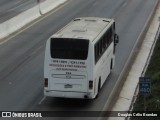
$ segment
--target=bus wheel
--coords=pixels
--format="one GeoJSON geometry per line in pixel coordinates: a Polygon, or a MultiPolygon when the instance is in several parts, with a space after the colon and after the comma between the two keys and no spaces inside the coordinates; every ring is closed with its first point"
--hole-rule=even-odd
{"type": "Polygon", "coordinates": [[[98,98],[100,89],[101,87],[101,79],[100,77],[98,84],[98,88],[96,98],[98,98]]]}
{"type": "Polygon", "coordinates": [[[101,78],[99,79],[98,88],[98,93],[99,93],[101,86],[101,78]]]}
{"type": "Polygon", "coordinates": [[[113,60],[111,58],[110,69],[111,71],[113,67],[113,60]]]}

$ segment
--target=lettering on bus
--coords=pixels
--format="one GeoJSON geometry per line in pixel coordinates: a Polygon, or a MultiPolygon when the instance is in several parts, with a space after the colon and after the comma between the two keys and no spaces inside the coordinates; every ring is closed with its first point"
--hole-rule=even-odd
{"type": "MultiPolygon", "coordinates": [[[[85,65],[85,62],[81,61],[69,61],[69,64],[76,64],[85,65]]],[[[68,64],[68,62],[64,60],[54,60],[51,62],[56,63],[68,64]]]]}
{"type": "Polygon", "coordinates": [[[79,68],[87,68],[87,66],[77,65],[69,65],[57,64],[49,64],[49,66],[56,67],[63,67],[70,68],[68,67],[79,68]]]}
{"type": "Polygon", "coordinates": [[[67,64],[67,61],[63,60],[54,60],[51,62],[56,63],[62,63],[67,64]]]}
{"type": "Polygon", "coordinates": [[[63,68],[56,68],[56,70],[65,71],[77,71],[77,69],[73,69],[63,68]]]}
{"type": "Polygon", "coordinates": [[[79,61],[70,61],[70,64],[76,64],[85,65],[85,62],[79,61]]]}

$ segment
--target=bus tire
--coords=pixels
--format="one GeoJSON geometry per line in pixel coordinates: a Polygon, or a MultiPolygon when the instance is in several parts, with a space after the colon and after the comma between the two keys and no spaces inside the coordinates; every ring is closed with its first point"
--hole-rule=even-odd
{"type": "Polygon", "coordinates": [[[100,89],[101,87],[101,78],[99,78],[98,86],[96,98],[98,98],[100,89]]]}
{"type": "Polygon", "coordinates": [[[99,78],[98,89],[98,93],[99,93],[101,86],[101,78],[99,78]]]}
{"type": "Polygon", "coordinates": [[[111,71],[113,68],[113,60],[111,58],[110,69],[111,71]]]}

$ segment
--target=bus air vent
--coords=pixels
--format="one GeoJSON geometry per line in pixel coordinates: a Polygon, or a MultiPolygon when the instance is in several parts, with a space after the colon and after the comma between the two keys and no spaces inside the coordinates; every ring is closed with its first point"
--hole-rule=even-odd
{"type": "Polygon", "coordinates": [[[76,19],[74,19],[74,21],[78,21],[82,19],[78,18],[76,19]]]}
{"type": "Polygon", "coordinates": [[[107,20],[102,20],[105,22],[110,22],[107,20]]]}
{"type": "Polygon", "coordinates": [[[76,29],[72,30],[72,32],[86,32],[88,30],[86,29],[76,29]]]}
{"type": "Polygon", "coordinates": [[[86,19],[85,21],[92,22],[96,22],[97,20],[86,19]]]}

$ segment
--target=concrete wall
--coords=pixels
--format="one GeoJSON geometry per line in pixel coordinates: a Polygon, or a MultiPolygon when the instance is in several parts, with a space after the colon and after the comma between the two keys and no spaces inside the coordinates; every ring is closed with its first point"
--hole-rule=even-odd
{"type": "Polygon", "coordinates": [[[40,0],[40,10],[41,14],[44,14],[48,12],[59,5],[65,2],[66,1],[68,0],[40,0]]]}
{"type": "Polygon", "coordinates": [[[68,0],[37,0],[37,2],[36,2],[34,7],[29,9],[24,12],[23,12],[16,16],[0,24],[0,39],[1,39],[7,36],[12,33],[21,28],[25,25],[37,18],[48,12],[53,9],[59,5],[63,3],[68,0]]]}
{"type": "Polygon", "coordinates": [[[36,6],[30,9],[29,9],[26,11],[6,21],[0,24],[0,38],[6,37],[8,35],[19,29],[28,23],[37,18],[40,17],[39,8],[38,10],[37,4],[36,6]]]}

